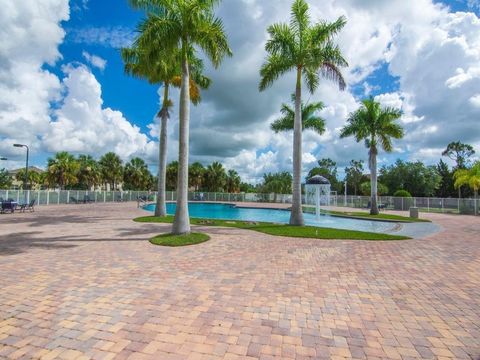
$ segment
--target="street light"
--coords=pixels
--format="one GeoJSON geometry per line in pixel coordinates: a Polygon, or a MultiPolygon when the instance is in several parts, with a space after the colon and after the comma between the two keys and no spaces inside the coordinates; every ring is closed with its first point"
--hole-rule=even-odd
{"type": "Polygon", "coordinates": [[[23,144],[15,144],[12,146],[17,147],[24,147],[27,149],[26,158],[25,179],[24,177],[24,190],[26,190],[28,185],[28,168],[29,152],[29,148],[27,145],[23,144]]]}

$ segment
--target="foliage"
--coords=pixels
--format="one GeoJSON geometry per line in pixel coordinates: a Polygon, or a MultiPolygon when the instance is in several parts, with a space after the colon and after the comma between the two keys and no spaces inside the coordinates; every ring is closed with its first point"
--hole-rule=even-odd
{"type": "MultiPolygon", "coordinates": [[[[197,225],[219,227],[217,226],[236,228],[255,231],[275,236],[281,236],[297,238],[328,239],[333,240],[338,239],[361,240],[376,240],[380,241],[395,240],[405,240],[409,239],[408,237],[395,235],[357,231],[309,226],[295,226],[262,222],[229,221],[213,219],[200,219],[192,218],[191,223],[197,225]]],[[[150,217],[142,217],[134,219],[135,222],[146,223],[173,223],[173,216],[161,217],[148,216],[150,217]]]]}
{"type": "Polygon", "coordinates": [[[80,166],[76,160],[73,155],[67,152],[57,152],[54,157],[48,159],[47,180],[50,185],[54,184],[58,184],[61,189],[65,189],[75,185],[79,182],[77,177],[80,166]]]}
{"type": "Polygon", "coordinates": [[[118,155],[112,152],[108,152],[100,158],[99,163],[100,171],[102,175],[104,182],[110,184],[111,190],[115,190],[117,185],[123,178],[123,162],[118,155]]]}
{"type": "Polygon", "coordinates": [[[394,164],[382,167],[380,170],[379,180],[384,184],[392,191],[403,189],[409,192],[412,196],[419,197],[426,197],[434,195],[436,189],[440,186],[441,179],[435,166],[425,166],[421,161],[413,162],[406,162],[402,160],[397,160],[394,164]]]}
{"type": "Polygon", "coordinates": [[[189,166],[189,186],[194,188],[196,192],[197,191],[202,187],[204,180],[205,172],[206,170],[202,164],[198,162],[195,162],[189,166]]]}
{"type": "Polygon", "coordinates": [[[477,196],[480,188],[480,161],[476,161],[471,168],[467,169],[459,169],[455,171],[454,176],[455,182],[454,184],[456,188],[461,186],[466,185],[473,189],[475,193],[475,197],[477,196]]]}
{"type": "Polygon", "coordinates": [[[178,161],[173,161],[167,165],[166,172],[166,189],[170,191],[175,191],[177,186],[178,168],[178,161]]]}
{"type": "Polygon", "coordinates": [[[241,182],[240,187],[240,192],[249,193],[256,193],[257,191],[257,190],[256,186],[253,185],[245,182],[241,182]]]}
{"type": "Polygon", "coordinates": [[[150,242],[155,245],[165,246],[172,247],[186,246],[198,244],[208,241],[210,238],[207,234],[199,233],[191,233],[187,234],[177,235],[169,234],[165,234],[159,235],[150,239],[150,242]]]}
{"type": "Polygon", "coordinates": [[[276,173],[269,173],[263,175],[263,181],[259,188],[261,194],[262,193],[288,194],[292,194],[292,175],[288,172],[280,172],[276,173]]]}
{"type": "Polygon", "coordinates": [[[393,195],[395,197],[401,197],[410,198],[413,196],[406,190],[401,189],[396,191],[395,191],[393,195]]]}
{"type": "Polygon", "coordinates": [[[455,161],[457,169],[462,169],[466,168],[469,164],[469,158],[476,153],[471,145],[462,143],[459,141],[449,143],[446,149],[442,152],[442,156],[446,156],[455,161]]]}
{"type": "Polygon", "coordinates": [[[307,180],[316,175],[320,175],[326,178],[330,181],[332,191],[339,191],[341,187],[341,183],[338,181],[337,174],[337,166],[336,162],[329,158],[324,158],[317,161],[318,166],[311,169],[307,176],[307,180]]]}
{"type": "Polygon", "coordinates": [[[124,184],[123,188],[126,190],[142,190],[151,189],[153,186],[153,178],[151,174],[148,169],[147,165],[143,159],[137,157],[132,159],[125,165],[124,172],[124,184]]]}
{"type": "Polygon", "coordinates": [[[99,165],[97,161],[93,157],[89,155],[79,155],[77,160],[79,164],[78,179],[78,184],[77,188],[82,189],[90,189],[100,184],[101,180],[101,175],[99,165]]]}
{"type": "Polygon", "coordinates": [[[361,184],[364,177],[363,172],[364,172],[363,161],[361,160],[351,160],[350,162],[350,166],[345,168],[345,178],[347,182],[347,186],[353,187],[354,189],[354,195],[357,195],[357,192],[361,184]]]}
{"type": "Polygon", "coordinates": [[[0,189],[7,189],[11,188],[13,179],[12,178],[9,174],[9,172],[5,169],[0,169],[0,189]]]}
{"type": "Polygon", "coordinates": [[[218,162],[214,162],[208,166],[205,172],[205,189],[210,192],[224,192],[225,188],[227,177],[226,171],[222,164],[218,162]]]}
{"type": "Polygon", "coordinates": [[[227,171],[226,184],[226,191],[229,193],[238,193],[240,190],[241,179],[237,171],[231,169],[227,171]]]}
{"type": "MultiPolygon", "coordinates": [[[[361,183],[359,189],[362,194],[362,195],[369,196],[371,195],[371,185],[370,181],[366,181],[366,182],[361,183]]],[[[383,184],[379,182],[377,184],[377,192],[379,196],[388,194],[389,189],[388,188],[388,187],[383,184]]]]}
{"type": "MultiPolygon", "coordinates": [[[[302,127],[303,130],[308,129],[312,130],[321,135],[325,132],[325,120],[316,114],[317,112],[322,110],[324,106],[322,102],[316,102],[305,105],[302,101],[301,105],[302,127]]],[[[291,108],[288,104],[282,104],[281,113],[282,117],[276,120],[271,124],[271,128],[275,133],[292,130],[294,129],[294,120],[295,110],[291,108]]],[[[292,96],[292,102],[295,103],[295,93],[292,96]]]]}
{"type": "Polygon", "coordinates": [[[451,171],[446,163],[441,159],[436,166],[436,170],[440,177],[440,181],[438,187],[435,192],[435,196],[443,198],[454,197],[458,196],[455,190],[454,186],[453,171],[451,171]]]}

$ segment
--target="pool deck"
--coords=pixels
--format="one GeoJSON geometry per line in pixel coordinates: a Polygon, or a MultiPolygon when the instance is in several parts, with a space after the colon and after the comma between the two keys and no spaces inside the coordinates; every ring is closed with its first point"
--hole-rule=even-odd
{"type": "Polygon", "coordinates": [[[441,226],[440,232],[421,239],[383,242],[284,238],[233,228],[196,228],[211,235],[211,240],[199,245],[181,248],[165,248],[151,245],[147,240],[154,235],[169,231],[170,225],[134,223],[131,219],[148,214],[132,203],[39,206],[36,213],[0,215],[0,358],[25,359],[265,359],[479,359],[480,353],[480,217],[433,214],[421,214],[441,226]]]}

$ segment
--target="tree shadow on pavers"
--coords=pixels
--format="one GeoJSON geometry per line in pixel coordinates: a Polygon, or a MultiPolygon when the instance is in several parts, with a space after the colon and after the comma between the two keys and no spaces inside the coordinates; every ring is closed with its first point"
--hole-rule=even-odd
{"type": "Polygon", "coordinates": [[[166,233],[171,232],[171,228],[172,228],[171,224],[153,224],[147,227],[125,228],[118,229],[120,237],[134,240],[137,239],[141,239],[145,240],[158,235],[162,233],[166,233]]]}
{"type": "Polygon", "coordinates": [[[14,255],[26,252],[33,249],[56,250],[67,249],[76,247],[79,245],[60,243],[58,242],[73,241],[78,241],[75,236],[68,236],[52,238],[32,237],[33,236],[43,234],[42,232],[24,232],[22,233],[17,233],[13,236],[4,236],[0,237],[0,256],[14,255]]]}
{"type": "Polygon", "coordinates": [[[37,216],[30,216],[26,217],[13,215],[11,218],[10,215],[1,215],[0,220],[3,225],[9,225],[28,224],[28,226],[35,227],[47,225],[75,224],[82,223],[95,223],[103,221],[108,221],[108,219],[102,217],[86,216],[61,215],[57,216],[50,216],[52,215],[45,216],[41,215],[37,216]]]}

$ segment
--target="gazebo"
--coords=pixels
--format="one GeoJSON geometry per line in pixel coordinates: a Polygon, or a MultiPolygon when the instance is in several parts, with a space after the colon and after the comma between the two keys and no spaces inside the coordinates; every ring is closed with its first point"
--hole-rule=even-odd
{"type": "Polygon", "coordinates": [[[315,175],[307,180],[305,186],[305,203],[311,205],[315,205],[315,211],[317,219],[321,218],[320,217],[320,206],[322,205],[326,206],[330,205],[330,201],[331,185],[329,180],[324,177],[320,175],[315,175]]]}

